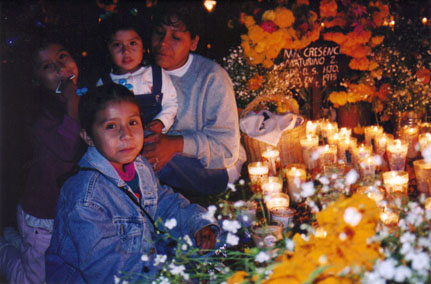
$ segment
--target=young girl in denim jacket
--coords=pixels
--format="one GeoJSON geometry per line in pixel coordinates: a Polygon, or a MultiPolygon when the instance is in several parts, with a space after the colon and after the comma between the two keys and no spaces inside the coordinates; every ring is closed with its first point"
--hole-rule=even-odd
{"type": "Polygon", "coordinates": [[[40,107],[29,128],[31,138],[28,142],[33,149],[33,156],[30,163],[30,168],[25,189],[17,209],[17,222],[19,233],[5,235],[5,239],[9,242],[0,241],[0,270],[9,283],[45,283],[45,252],[50,242],[55,213],[55,209],[61,186],[58,183],[58,178],[68,173],[79,160],[83,153],[85,148],[79,136],[78,111],[79,98],[76,94],[78,74],[78,66],[68,50],[54,38],[48,35],[32,42],[33,51],[29,51],[32,58],[32,69],[35,81],[39,84],[39,89],[35,91],[35,95],[39,94],[40,107]]]}
{"type": "Polygon", "coordinates": [[[215,244],[215,234],[213,230],[218,226],[205,219],[201,215],[207,211],[200,206],[192,204],[180,194],[174,193],[170,187],[160,185],[148,161],[139,155],[143,142],[143,130],[136,98],[126,87],[116,84],[107,84],[90,91],[82,97],[79,110],[79,117],[81,124],[81,136],[88,145],[88,149],[79,163],[78,172],[67,180],[62,189],[57,208],[52,240],[46,256],[47,276],[47,283],[114,283],[114,276],[119,277],[125,273],[129,282],[148,281],[158,270],[153,264],[156,256],[160,253],[155,242],[157,232],[153,223],[160,218],[162,223],[175,218],[178,224],[169,233],[174,236],[193,236],[197,246],[203,249],[213,248],[215,244]]]}

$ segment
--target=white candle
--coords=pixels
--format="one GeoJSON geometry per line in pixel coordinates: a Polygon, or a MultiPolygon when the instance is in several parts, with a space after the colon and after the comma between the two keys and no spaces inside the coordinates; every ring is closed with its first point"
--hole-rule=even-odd
{"type": "Polygon", "coordinates": [[[360,160],[364,159],[372,155],[372,146],[370,146],[363,144],[359,144],[354,150],[354,161],[355,167],[359,168],[359,164],[360,160]]]}
{"type": "Polygon", "coordinates": [[[392,143],[387,143],[387,149],[386,147],[389,166],[392,171],[396,171],[397,170],[401,171],[405,169],[405,163],[407,155],[408,149],[408,144],[404,141],[399,139],[395,139],[392,143]]]}
{"type": "Polygon", "coordinates": [[[264,195],[264,196],[282,192],[283,188],[283,182],[281,178],[279,177],[269,177],[267,181],[262,184],[262,191],[264,195]]]}
{"type": "Polygon", "coordinates": [[[306,127],[306,134],[309,135],[315,135],[317,134],[317,130],[318,122],[308,121],[307,120],[306,127]]]}
{"type": "Polygon", "coordinates": [[[269,210],[274,209],[272,208],[283,207],[288,208],[290,203],[290,200],[288,195],[283,193],[275,193],[277,194],[273,194],[265,198],[265,202],[268,209],[269,210]]]}
{"type": "Polygon", "coordinates": [[[269,169],[267,164],[262,162],[253,162],[248,165],[248,170],[249,176],[251,183],[251,188],[253,192],[258,192],[260,188],[262,183],[267,180],[268,176],[269,169]]]}
{"type": "Polygon", "coordinates": [[[352,130],[351,128],[343,127],[341,128],[340,129],[338,133],[339,133],[340,138],[344,138],[351,137],[352,130]]]}
{"type": "Polygon", "coordinates": [[[299,201],[301,198],[301,187],[304,182],[305,182],[306,178],[306,171],[304,166],[300,164],[291,164],[287,166],[286,171],[286,177],[288,185],[288,190],[290,198],[295,201],[299,201]]]}
{"type": "Polygon", "coordinates": [[[288,227],[293,221],[295,210],[287,207],[275,207],[270,210],[271,219],[274,220],[281,222],[283,225],[284,229],[287,229],[288,227]]]}
{"type": "Polygon", "coordinates": [[[423,159],[419,160],[417,160],[413,162],[414,171],[415,171],[416,180],[417,188],[419,192],[425,194],[426,196],[430,196],[431,194],[431,164],[428,163],[423,159]]]}
{"type": "Polygon", "coordinates": [[[356,147],[357,142],[356,138],[352,137],[345,137],[338,140],[338,149],[337,151],[339,159],[344,161],[347,164],[351,164],[353,161],[353,151],[356,147]]]}
{"type": "Polygon", "coordinates": [[[338,132],[338,126],[336,123],[328,121],[325,121],[320,123],[320,130],[324,144],[327,144],[328,142],[328,137],[332,135],[337,132],[338,132]]]}
{"type": "Polygon", "coordinates": [[[369,146],[372,146],[373,149],[375,149],[375,137],[380,135],[383,134],[383,129],[381,126],[377,126],[376,125],[372,126],[369,126],[365,127],[364,131],[365,133],[365,144],[369,146]]]}
{"type": "Polygon", "coordinates": [[[336,163],[337,159],[337,146],[333,145],[325,145],[319,147],[319,164],[322,171],[325,167],[330,165],[334,165],[336,163]]]}
{"type": "Polygon", "coordinates": [[[431,144],[431,133],[423,133],[419,135],[419,139],[420,149],[422,151],[429,145],[431,144]]]}
{"type": "Polygon", "coordinates": [[[415,158],[418,154],[418,152],[415,147],[418,142],[419,130],[420,129],[416,126],[412,127],[413,126],[404,126],[401,130],[401,132],[400,137],[408,143],[408,150],[407,157],[410,158],[415,158]]]}
{"type": "Polygon", "coordinates": [[[340,136],[338,132],[336,132],[334,133],[328,137],[328,144],[333,145],[338,145],[338,143],[340,136]]]}
{"type": "Polygon", "coordinates": [[[376,165],[373,157],[370,156],[360,160],[359,164],[360,170],[362,177],[374,177],[375,175],[376,165]]]}
{"type": "Polygon", "coordinates": [[[266,149],[262,154],[262,160],[268,164],[269,169],[269,173],[274,176],[277,175],[280,166],[280,162],[279,151],[280,150],[268,148],[270,149],[266,149]]]}
{"type": "Polygon", "coordinates": [[[316,166],[314,161],[311,158],[313,151],[315,151],[319,143],[319,139],[317,135],[306,135],[306,136],[300,139],[300,144],[302,149],[303,157],[304,161],[307,166],[308,169],[311,170],[316,166]]]}
{"type": "Polygon", "coordinates": [[[387,144],[393,141],[393,135],[384,133],[382,135],[378,136],[375,137],[375,152],[379,155],[383,157],[386,151],[386,148],[387,144]]]}
{"type": "Polygon", "coordinates": [[[407,172],[403,171],[391,171],[387,172],[384,172],[382,176],[383,178],[383,182],[384,186],[388,193],[407,193],[409,178],[409,176],[407,172]]]}

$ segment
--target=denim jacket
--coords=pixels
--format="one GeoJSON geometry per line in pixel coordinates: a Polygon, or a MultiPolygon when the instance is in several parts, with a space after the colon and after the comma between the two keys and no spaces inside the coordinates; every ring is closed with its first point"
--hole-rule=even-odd
{"type": "MultiPolygon", "coordinates": [[[[128,282],[144,281],[156,274],[157,270],[152,264],[158,252],[154,240],[154,228],[150,221],[120,188],[125,186],[130,189],[107,160],[93,147],[89,147],[79,164],[83,168],[93,168],[99,171],[88,170],[79,172],[67,180],[62,188],[58,203],[52,239],[46,254],[46,274],[48,283],[114,283],[114,275],[119,275],[123,272],[129,274],[128,282]],[[142,255],[148,255],[148,262],[141,259],[142,255]]],[[[143,158],[139,157],[134,161],[136,172],[139,176],[141,193],[141,204],[154,220],[161,218],[162,222],[172,218],[177,219],[177,226],[168,232],[176,237],[188,235],[193,239],[194,234],[201,228],[210,224],[217,226],[201,216],[207,211],[198,205],[192,204],[180,194],[174,192],[170,187],[160,185],[152,170],[150,164],[143,158]]]]}

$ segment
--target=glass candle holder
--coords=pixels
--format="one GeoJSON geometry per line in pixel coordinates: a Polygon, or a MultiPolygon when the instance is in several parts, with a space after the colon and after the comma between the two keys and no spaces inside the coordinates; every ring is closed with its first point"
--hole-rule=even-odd
{"type": "Polygon", "coordinates": [[[382,134],[382,135],[375,137],[375,152],[382,157],[383,157],[386,151],[387,144],[392,142],[394,138],[393,135],[385,133],[382,134]]]}
{"type": "Polygon", "coordinates": [[[338,127],[337,123],[325,120],[320,123],[320,131],[322,138],[324,144],[328,144],[328,137],[332,135],[337,132],[338,132],[338,127]]]}
{"type": "Polygon", "coordinates": [[[375,137],[383,134],[383,127],[375,125],[371,126],[368,126],[364,128],[365,140],[365,144],[369,146],[372,146],[373,149],[375,149],[375,137]]]}
{"type": "Polygon", "coordinates": [[[426,162],[424,159],[420,159],[422,160],[417,160],[413,162],[414,169],[416,178],[417,188],[419,192],[425,194],[426,196],[430,196],[431,194],[431,164],[426,162]]]}
{"type": "Polygon", "coordinates": [[[366,158],[371,156],[373,152],[372,147],[372,146],[367,145],[363,144],[359,144],[353,151],[353,163],[355,167],[359,169],[359,161],[366,158]]]}
{"type": "Polygon", "coordinates": [[[284,193],[275,193],[265,198],[265,202],[266,206],[269,211],[274,208],[280,207],[284,207],[288,208],[290,204],[290,200],[288,195],[284,193]]]}
{"type": "Polygon", "coordinates": [[[380,218],[381,222],[387,226],[393,226],[397,225],[399,220],[399,216],[394,212],[387,210],[384,211],[380,213],[380,218]]]}
{"type": "Polygon", "coordinates": [[[377,166],[375,162],[375,159],[371,156],[369,156],[365,158],[360,160],[359,163],[359,167],[361,175],[363,178],[374,177],[377,166]]]}
{"type": "Polygon", "coordinates": [[[255,222],[256,218],[256,213],[258,205],[256,201],[252,200],[254,201],[247,201],[240,205],[238,209],[240,217],[240,222],[246,227],[248,227],[255,222]]]}
{"type": "Polygon", "coordinates": [[[283,180],[279,177],[268,177],[267,181],[263,182],[262,185],[262,192],[264,196],[265,196],[277,193],[281,193],[283,190],[283,180]]]}
{"type": "Polygon", "coordinates": [[[400,132],[400,136],[402,139],[408,143],[408,148],[407,157],[410,158],[415,158],[418,154],[418,152],[416,148],[416,144],[418,143],[419,133],[419,128],[416,126],[405,126],[401,128],[400,132]]]}
{"type": "Polygon", "coordinates": [[[408,188],[409,176],[407,172],[403,171],[388,171],[390,172],[385,172],[382,174],[383,180],[383,184],[387,192],[392,194],[395,193],[403,193],[401,194],[407,193],[408,188]]]}
{"type": "Polygon", "coordinates": [[[353,151],[356,147],[357,143],[357,139],[353,137],[345,137],[338,140],[338,147],[337,151],[338,159],[343,160],[345,164],[351,164],[353,161],[353,151]]]}
{"type": "Polygon", "coordinates": [[[302,184],[306,181],[306,169],[304,165],[302,164],[289,164],[286,168],[286,176],[288,187],[288,192],[291,199],[295,201],[300,201],[301,199],[302,184]]]}
{"type": "Polygon", "coordinates": [[[421,134],[424,133],[431,133],[431,123],[429,122],[421,122],[419,125],[419,131],[421,134]]]}
{"type": "Polygon", "coordinates": [[[283,238],[283,224],[278,221],[274,220],[266,224],[256,224],[251,227],[251,232],[252,238],[258,248],[270,248],[275,246],[275,243],[283,238]]]}
{"type": "Polygon", "coordinates": [[[309,135],[315,135],[319,134],[317,132],[318,128],[317,130],[319,123],[316,121],[307,121],[306,126],[306,134],[309,135]]]}
{"type": "Polygon", "coordinates": [[[340,139],[344,138],[351,137],[352,131],[352,129],[347,127],[342,127],[341,129],[340,127],[338,134],[340,139]]]}
{"type": "Polygon", "coordinates": [[[262,161],[268,164],[269,170],[269,174],[275,176],[277,175],[280,167],[280,162],[279,149],[269,148],[262,152],[262,161]]]}
{"type": "Polygon", "coordinates": [[[262,162],[253,162],[248,165],[248,171],[251,184],[251,188],[254,193],[259,192],[260,192],[261,187],[262,183],[266,181],[268,178],[269,168],[267,164],[262,162]]]}
{"type": "Polygon", "coordinates": [[[399,139],[396,139],[391,142],[387,144],[387,148],[386,148],[389,167],[392,171],[404,171],[405,167],[405,165],[408,149],[408,143],[404,141],[399,139]]]}
{"type": "Polygon", "coordinates": [[[305,163],[308,169],[311,170],[317,166],[315,161],[311,159],[313,151],[315,151],[319,143],[319,137],[316,135],[305,135],[307,136],[301,138],[300,140],[300,144],[302,149],[303,157],[305,163]]]}
{"type": "Polygon", "coordinates": [[[336,132],[334,133],[328,137],[328,144],[333,145],[338,145],[339,137],[340,137],[338,132],[336,132]]]}
{"type": "Polygon", "coordinates": [[[324,167],[330,166],[336,164],[337,160],[337,146],[333,145],[323,145],[325,146],[320,146],[318,149],[319,153],[319,157],[318,162],[319,160],[319,166],[322,171],[326,168],[324,167]]]}
{"type": "Polygon", "coordinates": [[[281,222],[283,225],[284,229],[288,229],[289,225],[293,224],[294,214],[295,216],[295,210],[291,208],[285,207],[276,207],[269,210],[271,218],[271,220],[275,220],[281,222]]]}
{"type": "Polygon", "coordinates": [[[427,146],[431,144],[431,133],[421,133],[423,134],[419,134],[419,140],[420,150],[423,151],[427,146]]]}
{"type": "Polygon", "coordinates": [[[430,210],[431,212],[431,197],[429,197],[425,200],[424,205],[424,206],[426,210],[430,210]]]}

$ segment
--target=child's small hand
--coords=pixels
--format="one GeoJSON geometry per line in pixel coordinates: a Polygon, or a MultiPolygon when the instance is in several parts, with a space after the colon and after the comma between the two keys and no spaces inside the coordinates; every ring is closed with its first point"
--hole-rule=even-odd
{"type": "Polygon", "coordinates": [[[216,240],[216,236],[214,232],[211,228],[209,224],[208,226],[204,227],[195,233],[195,235],[196,245],[201,249],[201,253],[204,250],[213,249],[215,246],[216,240]]]}
{"type": "Polygon", "coordinates": [[[75,80],[67,79],[62,82],[63,85],[61,94],[64,98],[66,102],[67,112],[70,117],[77,119],[78,117],[78,112],[79,96],[76,95],[76,91],[77,87],[74,81],[75,80]]]}
{"type": "Polygon", "coordinates": [[[148,123],[145,127],[145,129],[147,129],[153,132],[154,133],[161,133],[164,127],[164,125],[161,120],[156,119],[148,123]]]}

